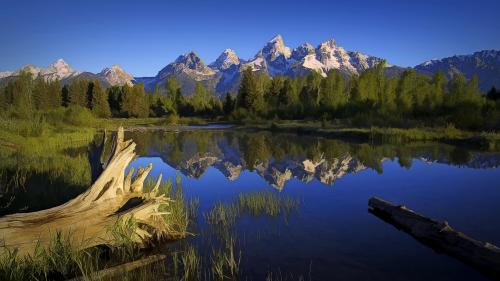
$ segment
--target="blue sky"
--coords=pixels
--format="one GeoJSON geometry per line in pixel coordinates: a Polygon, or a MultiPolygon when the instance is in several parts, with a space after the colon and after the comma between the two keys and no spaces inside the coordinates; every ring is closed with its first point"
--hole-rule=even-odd
{"type": "Polygon", "coordinates": [[[455,1],[445,0],[428,1],[424,0],[416,1],[343,1],[313,0],[293,1],[262,0],[244,1],[216,0],[196,1],[189,0],[155,1],[77,1],[2,1],[0,12],[0,70],[12,70],[29,63],[44,67],[62,57],[76,69],[97,72],[107,65],[119,64],[135,76],[152,76],[182,53],[193,50],[209,64],[226,48],[233,48],[242,59],[251,57],[275,34],[282,34],[287,45],[293,47],[307,41],[314,45],[334,37],[339,44],[349,50],[356,50],[387,59],[390,63],[405,66],[411,66],[430,59],[460,54],[465,54],[484,49],[500,49],[500,0],[455,1]]]}

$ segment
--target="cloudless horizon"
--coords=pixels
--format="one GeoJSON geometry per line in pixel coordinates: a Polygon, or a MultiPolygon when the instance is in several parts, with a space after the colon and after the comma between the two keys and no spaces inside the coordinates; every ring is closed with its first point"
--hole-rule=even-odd
{"type": "Polygon", "coordinates": [[[236,1],[224,0],[202,1],[91,1],[10,1],[2,3],[0,14],[0,29],[3,39],[0,45],[0,70],[14,70],[28,64],[45,67],[61,57],[76,70],[97,72],[116,63],[136,77],[156,75],[159,70],[182,54],[193,50],[208,64],[212,62],[227,48],[233,49],[241,59],[252,58],[263,45],[277,34],[281,34],[287,46],[293,48],[307,41],[315,46],[333,37],[344,48],[387,59],[389,63],[401,66],[413,66],[428,60],[490,49],[500,49],[500,1],[485,0],[469,1],[334,1],[323,0],[315,1],[236,1]]]}

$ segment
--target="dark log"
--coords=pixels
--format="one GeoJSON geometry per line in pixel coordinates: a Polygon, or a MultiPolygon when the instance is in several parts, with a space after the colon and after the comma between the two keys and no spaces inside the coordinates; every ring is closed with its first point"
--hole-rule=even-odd
{"type": "Polygon", "coordinates": [[[378,217],[411,235],[419,241],[439,252],[442,252],[478,269],[489,277],[497,280],[500,279],[500,248],[490,243],[476,240],[469,237],[463,233],[455,230],[449,225],[447,221],[442,222],[426,217],[411,210],[402,205],[395,205],[387,201],[376,197],[372,197],[367,204],[372,208],[369,211],[378,217]]]}

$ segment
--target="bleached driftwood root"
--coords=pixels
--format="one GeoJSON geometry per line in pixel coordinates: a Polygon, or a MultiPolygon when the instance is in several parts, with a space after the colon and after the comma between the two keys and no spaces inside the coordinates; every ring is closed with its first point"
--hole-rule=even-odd
{"type": "Polygon", "coordinates": [[[442,222],[437,221],[419,214],[401,205],[395,205],[377,197],[372,197],[369,201],[370,211],[383,220],[408,233],[424,244],[438,251],[443,252],[464,262],[478,269],[494,279],[500,279],[500,248],[492,244],[473,239],[464,234],[453,229],[446,221],[442,222]]]}
{"type": "Polygon", "coordinates": [[[162,179],[161,174],[156,182],[155,188],[150,192],[144,192],[143,187],[144,182],[152,167],[151,163],[145,168],[139,168],[134,177],[132,168],[126,176],[125,174],[126,168],[136,156],[134,151],[136,145],[132,140],[124,141],[123,127],[120,127],[112,142],[111,154],[107,160],[101,162],[105,142],[106,134],[102,143],[92,147],[92,156],[88,158],[92,161],[93,175],[96,179],[90,188],[84,193],[62,205],[48,209],[30,213],[21,213],[0,217],[0,239],[7,248],[17,248],[20,254],[30,253],[38,244],[43,246],[49,242],[56,232],[69,233],[71,238],[85,248],[103,244],[112,244],[112,236],[109,230],[119,219],[127,219],[133,217],[139,225],[132,239],[139,243],[147,241],[151,238],[168,235],[168,225],[164,218],[167,214],[161,211],[161,207],[168,204],[170,200],[157,191],[162,179]],[[135,204],[127,204],[131,199],[135,200],[135,204]],[[125,207],[131,205],[130,209],[125,207]]]}

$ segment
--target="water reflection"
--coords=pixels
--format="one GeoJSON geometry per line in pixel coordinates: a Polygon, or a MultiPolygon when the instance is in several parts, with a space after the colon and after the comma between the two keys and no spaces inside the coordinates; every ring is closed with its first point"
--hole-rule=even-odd
{"type": "Polygon", "coordinates": [[[255,172],[273,187],[281,191],[289,180],[298,179],[306,183],[315,179],[326,185],[333,185],[335,181],[347,174],[355,173],[367,169],[372,169],[383,174],[383,162],[387,160],[397,160],[401,167],[411,168],[414,158],[430,164],[439,163],[474,168],[492,168],[500,166],[500,154],[475,151],[449,145],[432,143],[417,143],[400,145],[388,144],[374,145],[366,143],[351,143],[333,139],[326,139],[308,136],[277,134],[266,132],[214,131],[181,131],[179,132],[130,132],[129,136],[138,143],[138,153],[144,156],[159,157],[166,163],[188,177],[199,178],[211,167],[218,169],[228,180],[235,181],[245,169],[255,172]]]}

